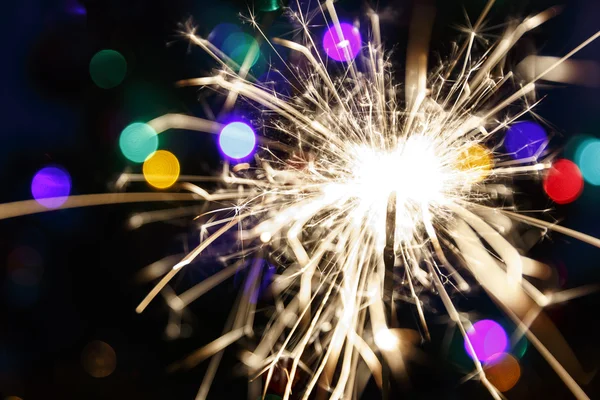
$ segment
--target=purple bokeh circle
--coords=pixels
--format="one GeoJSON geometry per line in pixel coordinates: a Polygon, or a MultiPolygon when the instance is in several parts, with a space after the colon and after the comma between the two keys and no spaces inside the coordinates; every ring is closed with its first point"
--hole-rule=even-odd
{"type": "Polygon", "coordinates": [[[227,157],[238,160],[246,158],[254,151],[256,144],[256,136],[254,130],[248,124],[241,122],[233,122],[226,125],[222,130],[219,136],[219,144],[222,151],[227,157]]]}
{"type": "Polygon", "coordinates": [[[61,206],[68,198],[71,188],[71,178],[67,171],[58,167],[46,167],[38,171],[34,177],[31,184],[31,192],[35,200],[40,204],[48,208],[56,208],[61,206]]]}
{"type": "MultiPolygon", "coordinates": [[[[480,320],[474,324],[471,328],[467,330],[467,336],[471,343],[475,352],[477,359],[484,362],[496,354],[505,352],[509,344],[507,334],[501,325],[494,321],[490,320],[480,320]]],[[[472,358],[474,355],[470,349],[466,340],[465,339],[464,346],[466,351],[472,358]]]]}
{"type": "Polygon", "coordinates": [[[518,160],[539,156],[547,144],[548,138],[546,133],[543,127],[536,123],[531,121],[525,121],[513,124],[507,131],[504,143],[505,148],[511,157],[518,160]]]}
{"type": "Polygon", "coordinates": [[[331,58],[337,61],[349,61],[355,58],[360,51],[362,44],[362,37],[357,27],[347,23],[340,23],[340,28],[342,35],[340,36],[335,26],[331,26],[325,33],[323,40],[323,47],[327,55],[331,58]]]}

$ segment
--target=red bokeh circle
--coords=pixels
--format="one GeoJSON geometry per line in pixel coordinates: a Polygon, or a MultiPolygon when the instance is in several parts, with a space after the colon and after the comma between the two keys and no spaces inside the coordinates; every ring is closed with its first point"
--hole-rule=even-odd
{"type": "Polygon", "coordinates": [[[566,204],[574,201],[582,194],[584,183],[581,172],[575,163],[565,159],[560,159],[555,162],[545,178],[544,183],[544,189],[548,196],[555,202],[559,204],[566,204]]]}

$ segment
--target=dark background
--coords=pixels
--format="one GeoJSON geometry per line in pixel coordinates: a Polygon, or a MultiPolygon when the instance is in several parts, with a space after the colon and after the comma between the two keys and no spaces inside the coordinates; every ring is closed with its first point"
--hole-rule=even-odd
{"type": "MultiPolygon", "coordinates": [[[[23,399],[194,399],[207,363],[188,372],[168,374],[165,367],[218,336],[237,292],[235,283],[228,283],[212,291],[193,306],[192,337],[175,341],[165,341],[166,308],[159,298],[142,316],[133,310],[151,287],[134,283],[135,272],[159,258],[181,252],[186,227],[176,224],[153,224],[133,232],[126,227],[127,217],[136,210],[155,209],[157,205],[129,205],[66,210],[0,221],[0,397],[17,396],[23,399]],[[34,286],[20,286],[12,281],[5,265],[12,252],[23,245],[36,250],[44,261],[42,279],[34,286]],[[117,370],[107,378],[93,378],[81,367],[82,349],[92,340],[103,340],[115,349],[117,370]]],[[[48,164],[60,164],[70,172],[73,183],[72,195],[112,191],[111,184],[125,168],[137,169],[121,156],[117,140],[122,129],[133,121],[145,121],[171,111],[205,116],[197,101],[197,90],[175,89],[175,80],[207,74],[213,66],[199,49],[192,49],[176,34],[178,24],[190,17],[197,22],[199,34],[207,35],[218,22],[239,22],[237,14],[248,10],[244,1],[164,0],[22,0],[3,5],[2,63],[0,173],[0,202],[31,199],[30,182],[36,171],[48,164]],[[104,47],[117,50],[127,58],[128,72],[124,83],[110,91],[97,88],[90,79],[88,69],[90,58],[104,47]]],[[[535,112],[552,123],[557,148],[575,134],[600,135],[600,90],[554,84],[541,86],[540,93],[550,95],[535,112]]],[[[523,47],[537,48],[540,55],[561,56],[598,30],[599,1],[570,0],[563,14],[525,37],[523,47]]],[[[549,313],[589,372],[599,367],[600,351],[597,326],[600,298],[597,294],[550,308],[549,313]]],[[[533,255],[560,270],[563,288],[600,281],[600,250],[555,233],[534,248],[533,255]]],[[[459,385],[460,374],[439,353],[441,335],[425,348],[437,368],[418,369],[408,398],[488,398],[477,381],[459,385]]],[[[161,137],[161,148],[171,149],[180,159],[183,174],[209,173],[220,165],[213,137],[175,131],[161,137]]],[[[506,395],[510,398],[571,398],[569,392],[542,359],[531,347],[521,362],[523,373],[520,383],[506,395]]],[[[474,21],[485,0],[439,0],[432,44],[434,54],[448,55],[450,40],[457,38],[456,25],[464,25],[464,10],[474,21]]],[[[566,226],[600,237],[600,190],[587,184],[583,196],[570,206],[555,206],[554,217],[563,218],[566,226]]],[[[393,61],[402,69],[411,5],[411,0],[380,2],[380,9],[395,10],[381,25],[388,48],[395,47],[393,61]]],[[[245,380],[234,376],[234,351],[229,351],[208,399],[245,399],[245,380]]],[[[490,26],[555,5],[549,0],[498,0],[490,15],[490,26]]],[[[538,183],[526,188],[527,207],[547,208],[550,204],[538,183]]],[[[364,9],[361,2],[341,0],[337,4],[342,15],[358,17],[364,9]]],[[[211,273],[213,265],[196,265],[183,275],[189,283],[211,273]]],[[[574,58],[600,60],[600,43],[594,43],[574,58]]],[[[486,299],[473,299],[465,307],[496,312],[486,299]]],[[[594,398],[600,384],[599,377],[583,388],[594,398]]]]}

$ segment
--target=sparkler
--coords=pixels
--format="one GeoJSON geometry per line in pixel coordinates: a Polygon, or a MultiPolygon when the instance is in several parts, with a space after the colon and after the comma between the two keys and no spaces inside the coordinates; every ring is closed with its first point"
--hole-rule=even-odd
{"type": "MultiPolygon", "coordinates": [[[[240,66],[207,40],[198,36],[192,24],[186,24],[183,35],[214,58],[221,68],[213,75],[179,82],[179,86],[197,86],[226,92],[225,113],[241,98],[260,109],[262,131],[252,165],[243,162],[230,169],[228,162],[219,177],[179,176],[178,188],[188,193],[92,195],[68,198],[63,207],[138,201],[184,200],[209,202],[215,206],[198,217],[204,240],[173,266],[171,258],[144,271],[146,278],[163,277],[136,309],[140,313],[161,292],[174,313],[180,313],[187,305],[241,269],[247,269],[246,282],[222,336],[173,366],[190,367],[212,357],[197,398],[206,398],[225,347],[245,337],[259,337],[257,344],[243,353],[241,359],[250,377],[264,376],[268,385],[285,368],[283,399],[316,397],[338,399],[359,397],[371,375],[387,397],[390,377],[402,381],[416,341],[410,331],[396,328],[394,307],[414,307],[419,317],[422,341],[430,338],[421,292],[438,294],[452,323],[460,330],[473,357],[474,374],[496,400],[502,395],[491,383],[467,335],[471,322],[453,305],[452,294],[470,292],[467,276],[473,276],[547,361],[577,398],[588,398],[578,383],[587,377],[571,351],[542,310],[545,306],[590,292],[590,287],[568,292],[543,293],[525,278],[544,276],[549,267],[519,254],[511,237],[513,226],[521,223],[565,234],[599,247],[600,240],[517,212],[517,206],[509,206],[512,192],[509,180],[520,174],[536,179],[552,167],[552,154],[543,151],[528,158],[513,160],[498,147],[498,134],[537,105],[529,102],[536,83],[600,35],[596,34],[517,88],[513,74],[500,68],[512,46],[526,33],[553,17],[559,11],[554,7],[506,28],[498,41],[483,50],[477,49],[483,24],[494,2],[490,0],[450,60],[431,72],[427,72],[427,27],[431,22],[430,14],[417,5],[409,48],[406,79],[402,89],[393,83],[390,66],[382,47],[378,13],[369,12],[370,38],[355,55],[349,31],[344,30],[331,0],[319,5],[318,10],[327,23],[342,70],[332,76],[310,28],[310,19],[296,0],[298,11],[287,13],[299,26],[299,41],[268,37],[253,14],[248,20],[262,39],[279,58],[282,46],[302,55],[308,68],[284,64],[295,94],[290,97],[251,77],[250,67],[259,47],[253,44],[240,66]],[[229,264],[220,272],[179,295],[167,285],[176,274],[197,259],[209,245],[232,233],[242,249],[225,257],[229,264]],[[263,258],[278,266],[271,288],[275,295],[274,310],[265,329],[255,327],[256,293],[264,277],[263,258]],[[211,193],[193,183],[206,181],[221,182],[224,187],[211,193]],[[359,365],[367,365],[368,374],[359,373],[359,365]]],[[[219,123],[179,114],[168,114],[147,123],[159,134],[174,127],[218,134],[225,127],[219,123]]],[[[0,219],[41,211],[43,207],[33,201],[1,206],[0,219]]],[[[197,211],[181,210],[140,214],[131,219],[133,227],[197,211]]],[[[117,185],[144,179],[141,175],[123,174],[117,185]]]]}

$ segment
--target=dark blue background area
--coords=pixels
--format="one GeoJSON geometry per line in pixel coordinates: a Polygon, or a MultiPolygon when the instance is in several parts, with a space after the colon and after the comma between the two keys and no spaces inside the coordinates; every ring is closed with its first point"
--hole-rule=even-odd
{"type": "MultiPolygon", "coordinates": [[[[194,399],[207,363],[185,373],[168,374],[165,367],[219,336],[238,289],[233,280],[206,295],[191,308],[197,320],[192,338],[170,343],[162,337],[167,320],[166,308],[159,299],[141,316],[133,310],[151,287],[134,283],[135,272],[157,259],[182,251],[179,236],[188,234],[187,228],[172,224],[157,224],[132,232],[125,227],[130,213],[157,208],[153,205],[129,205],[66,210],[0,221],[0,397],[14,395],[26,399],[194,399]],[[35,287],[15,287],[3,265],[15,246],[34,247],[44,260],[44,275],[35,287]],[[81,366],[81,350],[93,339],[108,342],[117,354],[117,370],[103,380],[90,377],[81,366]]],[[[129,164],[120,154],[117,140],[122,129],[133,121],[145,121],[171,111],[206,117],[195,90],[175,89],[174,81],[204,75],[214,66],[197,48],[188,53],[188,44],[176,35],[178,24],[191,17],[198,23],[198,33],[206,36],[218,22],[240,23],[237,14],[248,10],[244,1],[162,0],[23,0],[2,4],[3,21],[0,104],[0,203],[31,198],[29,183],[37,170],[49,164],[60,164],[71,173],[74,194],[110,192],[111,184],[129,164]],[[113,90],[96,88],[88,74],[89,59],[98,51],[107,47],[118,51],[128,60],[126,81],[113,90]]],[[[558,148],[576,133],[600,137],[600,89],[546,83],[539,86],[539,96],[549,95],[535,111],[553,125],[553,146],[558,148]]],[[[525,37],[517,52],[535,48],[542,55],[561,56],[599,30],[600,1],[571,0],[561,15],[525,37]]],[[[599,367],[600,347],[597,341],[600,295],[594,295],[551,308],[549,313],[588,371],[599,367]]],[[[558,234],[552,234],[533,249],[532,256],[566,272],[565,288],[600,282],[600,250],[558,234]]],[[[477,381],[457,386],[460,376],[438,353],[444,327],[433,325],[438,340],[423,346],[437,367],[415,367],[414,386],[406,395],[410,399],[489,398],[477,381]]],[[[552,215],[571,228],[600,237],[600,188],[587,185],[581,198],[569,206],[553,206],[538,183],[518,182],[523,208],[538,209],[553,207],[552,215]]],[[[182,173],[206,174],[219,168],[219,156],[213,136],[174,130],[160,137],[161,147],[175,152],[182,163],[182,173]]],[[[530,349],[523,362],[523,380],[507,397],[516,399],[572,397],[540,356],[530,349]]],[[[447,56],[450,40],[458,37],[454,26],[464,24],[463,8],[474,21],[485,0],[438,0],[436,23],[432,38],[432,52],[447,56]]],[[[401,79],[412,0],[379,1],[380,9],[397,10],[392,18],[382,20],[382,31],[389,48],[396,48],[392,61],[398,64],[401,79]]],[[[245,399],[245,380],[235,376],[235,348],[227,354],[209,399],[245,399]]],[[[507,18],[527,15],[555,4],[549,0],[499,0],[490,13],[490,25],[503,23],[507,18]]],[[[351,18],[362,15],[362,1],[341,0],[336,4],[341,15],[351,18]]],[[[181,278],[188,286],[217,267],[213,265],[195,265],[181,278]]],[[[500,315],[490,301],[481,296],[460,305],[500,315]]],[[[600,61],[600,41],[578,53],[574,58],[600,61]]],[[[597,377],[584,389],[594,398],[600,384],[597,377]]],[[[217,111],[220,99],[214,97],[209,100],[217,111]]],[[[405,318],[412,322],[414,310],[407,309],[405,318]]],[[[150,190],[141,184],[137,189],[150,190]]]]}

